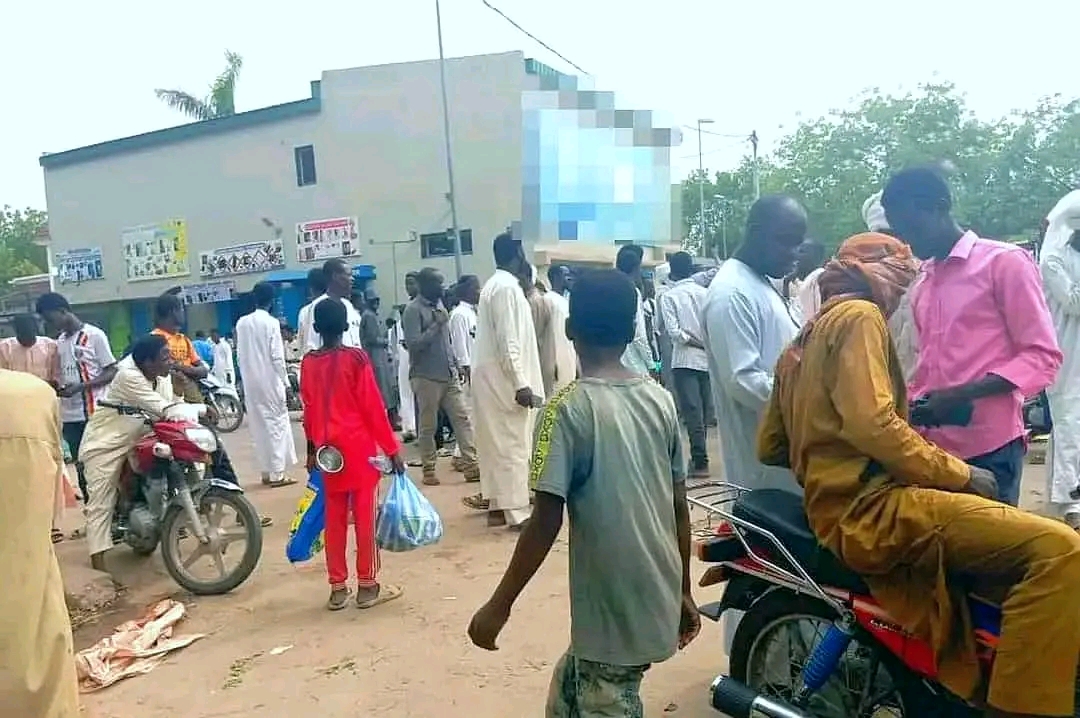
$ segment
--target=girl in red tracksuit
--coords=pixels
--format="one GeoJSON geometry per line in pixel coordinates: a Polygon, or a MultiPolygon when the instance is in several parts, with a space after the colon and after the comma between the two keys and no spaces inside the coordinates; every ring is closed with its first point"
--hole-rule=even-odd
{"type": "Polygon", "coordinates": [[[331,297],[319,302],[314,309],[314,329],[322,336],[323,348],[305,354],[301,366],[300,392],[304,410],[303,422],[307,440],[307,463],[309,471],[314,467],[314,458],[317,447],[330,444],[345,456],[341,472],[323,474],[325,501],[325,552],[331,590],[328,606],[329,610],[340,610],[346,606],[350,594],[346,554],[349,511],[353,514],[357,548],[357,606],[368,608],[401,596],[400,587],[378,583],[379,556],[375,540],[375,526],[380,473],[369,461],[381,451],[389,456],[396,470],[404,471],[399,444],[387,418],[387,412],[368,356],[362,349],[342,346],[342,337],[348,326],[346,310],[341,301],[331,297]]]}

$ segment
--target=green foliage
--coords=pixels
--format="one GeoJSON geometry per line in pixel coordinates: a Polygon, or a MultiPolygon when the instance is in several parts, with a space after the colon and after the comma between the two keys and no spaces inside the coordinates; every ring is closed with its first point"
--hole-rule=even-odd
{"type": "Polygon", "coordinates": [[[43,273],[47,271],[47,254],[45,248],[34,244],[37,234],[46,224],[46,213],[37,210],[29,209],[19,211],[5,205],[0,212],[0,287],[5,286],[11,279],[23,276],[43,273]]]}
{"type": "MultiPolygon", "coordinates": [[[[917,92],[897,96],[868,92],[856,107],[804,123],[780,141],[774,154],[760,160],[761,193],[783,192],[801,199],[809,214],[811,235],[832,246],[865,228],[861,215],[861,204],[883,185],[890,172],[915,164],[938,163],[952,179],[957,219],[988,237],[1029,237],[1060,196],[1080,186],[1080,101],[1063,102],[1060,97],[1047,98],[1033,110],[986,123],[970,113],[963,98],[951,84],[921,86],[917,92]]],[[[705,183],[705,228],[700,228],[697,172],[682,183],[683,214],[688,246],[712,255],[722,246],[725,229],[729,254],[741,242],[747,209],[753,201],[752,164],[747,157],[736,170],[718,173],[705,183]]]]}
{"type": "Polygon", "coordinates": [[[235,114],[235,89],[242,63],[241,55],[225,50],[226,67],[210,87],[208,96],[204,99],[200,99],[184,91],[159,89],[155,90],[156,96],[172,108],[199,121],[228,116],[235,114]]]}

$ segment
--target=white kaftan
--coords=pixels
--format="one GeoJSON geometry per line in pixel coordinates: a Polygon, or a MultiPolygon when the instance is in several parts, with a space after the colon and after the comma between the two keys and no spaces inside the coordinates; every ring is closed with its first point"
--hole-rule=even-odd
{"type": "MultiPolygon", "coordinates": [[[[797,334],[798,326],[785,301],[773,284],[737,259],[727,259],[720,268],[709,287],[704,306],[704,337],[720,435],[724,480],[751,489],[778,488],[801,494],[802,490],[789,470],[762,465],[757,458],[757,430],[773,386],[775,365],[783,350],[797,334]]],[[[724,627],[725,639],[729,653],[741,612],[730,611],[725,614],[724,627]]]]}
{"type": "Polygon", "coordinates": [[[287,468],[295,464],[297,459],[286,399],[287,376],[280,322],[263,309],[257,309],[239,320],[236,327],[237,355],[241,374],[244,378],[245,400],[249,426],[255,446],[256,461],[264,480],[277,481],[282,479],[287,468]]]}
{"type": "Polygon", "coordinates": [[[635,334],[633,340],[627,347],[622,357],[622,364],[629,369],[640,374],[650,375],[655,363],[653,358],[645,321],[643,298],[640,290],[636,290],[637,300],[637,309],[635,315],[635,334]]]}
{"type": "Polygon", "coordinates": [[[232,347],[226,339],[222,338],[213,344],[213,351],[212,356],[213,362],[211,373],[214,377],[227,386],[233,386],[235,382],[235,370],[232,347]]]}
{"type": "Polygon", "coordinates": [[[535,409],[521,407],[514,399],[518,389],[528,388],[543,399],[543,379],[530,305],[516,277],[501,268],[483,287],[478,306],[477,333],[472,360],[472,386],[475,437],[481,474],[481,494],[490,501],[491,510],[503,510],[510,525],[518,525],[530,516],[528,477],[535,409]]]}
{"type": "MultiPolygon", "coordinates": [[[[303,318],[306,323],[301,327],[303,343],[300,348],[303,354],[322,347],[322,339],[314,327],[314,308],[321,301],[330,298],[328,294],[323,294],[301,310],[311,308],[303,318]]],[[[346,308],[348,327],[342,337],[342,344],[347,347],[363,348],[360,329],[361,321],[361,316],[350,301],[339,299],[346,308]]],[[[241,373],[246,377],[244,373],[243,364],[241,364],[241,373]]]]}
{"type": "Polygon", "coordinates": [[[404,335],[400,319],[390,331],[390,343],[396,348],[399,398],[399,415],[403,434],[411,434],[415,436],[417,431],[415,398],[413,393],[409,376],[410,370],[410,359],[409,354],[404,344],[404,335]]]}
{"type": "Polygon", "coordinates": [[[1040,263],[1047,300],[1064,360],[1055,382],[1047,390],[1053,427],[1047,454],[1047,475],[1049,504],[1059,516],[1080,514],[1080,504],[1068,495],[1080,483],[1080,252],[1068,245],[1073,232],[1080,229],[1080,191],[1074,191],[1061,200],[1047,218],[1049,223],[1040,258],[1040,263]]]}
{"type": "Polygon", "coordinates": [[[578,361],[575,348],[573,344],[566,334],[566,323],[569,316],[569,303],[566,297],[553,291],[548,291],[543,296],[551,307],[551,315],[549,325],[549,331],[553,334],[550,338],[555,348],[555,380],[554,387],[556,392],[577,379],[578,367],[578,361]]]}

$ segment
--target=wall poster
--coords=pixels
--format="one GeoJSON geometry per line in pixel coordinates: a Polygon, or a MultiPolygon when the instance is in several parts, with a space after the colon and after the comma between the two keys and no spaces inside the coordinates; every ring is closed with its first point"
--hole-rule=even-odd
{"type": "Polygon", "coordinates": [[[188,260],[188,245],[185,219],[172,219],[160,223],[144,225],[122,230],[121,241],[126,270],[127,281],[141,281],[191,275],[188,260]]]}
{"type": "Polygon", "coordinates": [[[57,278],[61,284],[78,283],[86,281],[103,279],[102,254],[101,248],[81,248],[58,251],[54,256],[54,261],[57,271],[57,278]]]}
{"type": "Polygon", "coordinates": [[[296,224],[297,259],[301,262],[314,262],[334,258],[347,258],[360,255],[358,243],[358,220],[354,217],[339,218],[304,222],[296,224]]]}
{"type": "Polygon", "coordinates": [[[218,248],[200,253],[200,276],[205,277],[226,276],[268,271],[286,267],[282,240],[276,239],[218,248]]]}
{"type": "Polygon", "coordinates": [[[235,281],[224,280],[183,286],[178,296],[185,305],[201,304],[226,301],[231,300],[235,294],[235,281]]]}

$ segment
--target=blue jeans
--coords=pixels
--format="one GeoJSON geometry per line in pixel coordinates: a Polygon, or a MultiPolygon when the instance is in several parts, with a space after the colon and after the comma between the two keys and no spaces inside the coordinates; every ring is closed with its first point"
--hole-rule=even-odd
{"type": "Polygon", "coordinates": [[[998,483],[1000,501],[1016,507],[1019,503],[1020,487],[1026,451],[1026,440],[1021,436],[998,449],[982,455],[966,459],[968,464],[988,470],[993,473],[998,483]]]}

